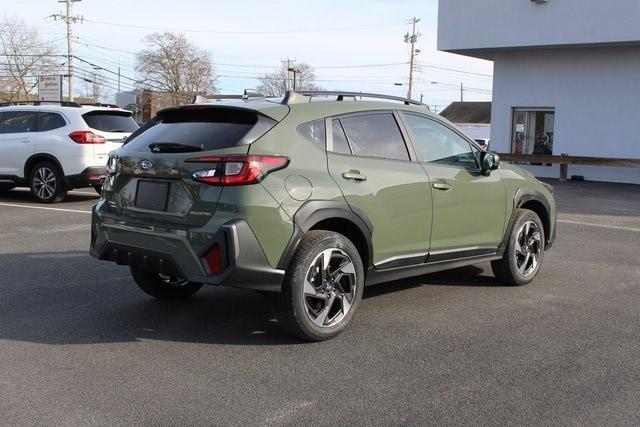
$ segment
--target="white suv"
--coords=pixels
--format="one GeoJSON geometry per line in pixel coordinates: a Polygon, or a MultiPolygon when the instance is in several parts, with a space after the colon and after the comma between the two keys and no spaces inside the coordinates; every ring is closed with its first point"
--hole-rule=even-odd
{"type": "Polygon", "coordinates": [[[6,191],[18,186],[28,186],[36,200],[45,203],[59,202],[64,199],[70,189],[82,187],[93,187],[100,192],[100,184],[106,173],[106,164],[109,152],[120,147],[124,139],[139,128],[130,111],[103,104],[85,105],[70,102],[54,103],[35,102],[21,105],[0,104],[0,191],[6,191]]]}

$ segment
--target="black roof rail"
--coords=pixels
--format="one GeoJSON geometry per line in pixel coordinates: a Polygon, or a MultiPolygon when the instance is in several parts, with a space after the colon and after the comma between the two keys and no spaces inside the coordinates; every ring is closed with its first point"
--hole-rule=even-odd
{"type": "Polygon", "coordinates": [[[310,102],[312,97],[319,96],[337,96],[336,100],[339,101],[356,100],[357,97],[366,98],[372,98],[390,100],[402,102],[406,105],[412,105],[423,106],[428,109],[428,106],[418,101],[406,98],[388,95],[362,92],[340,91],[287,91],[281,103],[286,104],[310,102]]]}
{"type": "Polygon", "coordinates": [[[80,108],[81,104],[75,102],[67,101],[15,101],[13,102],[8,102],[0,103],[0,106],[7,106],[26,105],[30,105],[37,106],[45,104],[54,104],[63,106],[67,107],[71,107],[80,108]]]}
{"type": "Polygon", "coordinates": [[[245,89],[242,95],[238,94],[223,94],[201,95],[196,95],[193,99],[192,103],[197,104],[206,103],[212,101],[218,101],[231,99],[250,100],[263,99],[267,97],[256,90],[252,89],[245,89]]]}

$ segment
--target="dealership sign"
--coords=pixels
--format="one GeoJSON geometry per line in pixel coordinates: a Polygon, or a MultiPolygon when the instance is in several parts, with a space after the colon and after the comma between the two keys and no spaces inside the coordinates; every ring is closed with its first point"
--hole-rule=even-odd
{"type": "Polygon", "coordinates": [[[38,99],[41,101],[62,101],[62,76],[58,75],[54,76],[40,76],[38,83],[38,99]]]}

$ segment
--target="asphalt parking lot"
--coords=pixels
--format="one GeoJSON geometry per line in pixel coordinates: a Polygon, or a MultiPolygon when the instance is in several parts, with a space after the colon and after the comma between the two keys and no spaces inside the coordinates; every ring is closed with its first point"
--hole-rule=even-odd
{"type": "Polygon", "coordinates": [[[512,424],[640,424],[640,186],[587,183],[555,183],[559,209],[558,239],[535,282],[525,287],[498,287],[486,265],[370,287],[349,331],[329,342],[309,344],[290,339],[277,328],[268,300],[257,292],[207,287],[186,302],[158,303],[137,289],[125,268],[95,260],[88,255],[90,208],[97,198],[90,191],[74,192],[65,203],[47,206],[35,204],[24,190],[0,197],[0,417],[3,425],[26,424],[316,424],[464,424],[487,425],[512,424]]]}

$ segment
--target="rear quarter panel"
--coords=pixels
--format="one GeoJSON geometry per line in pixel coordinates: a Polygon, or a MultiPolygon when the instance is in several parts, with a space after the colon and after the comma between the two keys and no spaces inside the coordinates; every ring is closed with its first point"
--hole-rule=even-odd
{"type": "Polygon", "coordinates": [[[297,126],[303,123],[324,117],[324,113],[315,111],[302,111],[292,110],[275,128],[251,145],[249,154],[265,154],[284,155],[290,158],[290,164],[284,169],[270,173],[262,183],[263,187],[271,194],[289,216],[293,217],[299,208],[308,200],[344,201],[341,191],[328,172],[326,151],[305,138],[297,131],[297,126]]]}

